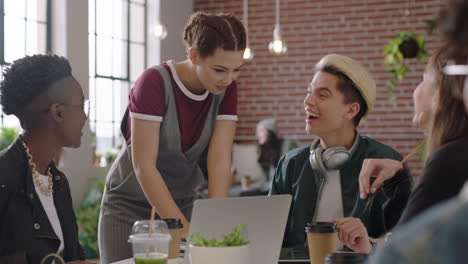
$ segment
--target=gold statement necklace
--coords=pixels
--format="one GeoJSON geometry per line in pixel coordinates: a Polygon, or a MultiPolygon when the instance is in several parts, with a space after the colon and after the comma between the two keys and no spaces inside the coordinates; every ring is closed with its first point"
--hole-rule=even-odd
{"type": "Polygon", "coordinates": [[[38,171],[36,170],[36,166],[34,162],[32,160],[32,156],[30,153],[29,147],[28,147],[25,142],[21,137],[21,141],[27,155],[29,166],[31,167],[33,179],[34,183],[44,195],[49,196],[51,196],[53,191],[53,186],[52,177],[53,177],[51,173],[50,166],[47,170],[48,182],[48,186],[46,187],[41,180],[39,176],[40,175],[38,171]]]}

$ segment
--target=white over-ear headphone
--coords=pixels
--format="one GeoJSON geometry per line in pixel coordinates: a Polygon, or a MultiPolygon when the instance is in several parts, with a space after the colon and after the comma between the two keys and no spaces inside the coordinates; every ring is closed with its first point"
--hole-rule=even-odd
{"type": "Polygon", "coordinates": [[[359,134],[357,133],[352,147],[348,150],[344,147],[340,146],[328,148],[329,149],[324,150],[320,147],[321,146],[317,147],[319,140],[317,139],[313,141],[310,153],[309,159],[312,169],[317,170],[324,173],[329,170],[337,170],[342,168],[351,158],[357,149],[359,141],[359,134]]]}

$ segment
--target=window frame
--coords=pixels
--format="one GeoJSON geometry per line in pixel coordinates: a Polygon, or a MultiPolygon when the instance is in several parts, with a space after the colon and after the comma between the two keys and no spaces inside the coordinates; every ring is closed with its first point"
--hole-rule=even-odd
{"type": "MultiPolygon", "coordinates": [[[[3,74],[3,69],[7,66],[11,64],[5,61],[5,4],[5,0],[0,0],[0,64],[1,74],[3,74]]],[[[42,24],[46,24],[46,53],[51,53],[51,47],[52,38],[51,29],[52,20],[51,7],[51,0],[46,0],[45,4],[46,4],[46,22],[40,21],[35,21],[35,23],[42,24]]],[[[2,111],[0,111],[0,124],[3,128],[6,117],[2,111]]],[[[33,0],[25,0],[25,6],[26,10],[24,19],[24,23],[28,23],[27,8],[28,1],[35,1],[33,0]]],[[[25,44],[28,40],[27,36],[27,31],[26,30],[25,40],[25,44]]],[[[26,50],[25,53],[26,56],[26,50]]]]}
{"type": "MultiPolygon", "coordinates": [[[[94,83],[90,87],[90,93],[94,93],[93,96],[94,99],[91,103],[91,107],[94,112],[94,119],[92,119],[93,115],[90,114],[89,123],[91,132],[95,134],[96,151],[98,148],[98,138],[97,133],[98,123],[105,124],[109,124],[112,128],[112,138],[111,140],[112,148],[116,147],[118,143],[119,135],[115,130],[115,126],[120,124],[121,120],[115,120],[115,104],[116,100],[115,92],[122,92],[122,90],[118,90],[115,86],[115,81],[125,82],[128,86],[128,92],[130,92],[131,86],[134,84],[131,79],[132,59],[132,53],[131,44],[136,44],[143,47],[143,66],[145,70],[148,64],[148,60],[147,56],[148,52],[148,38],[147,34],[148,26],[148,0],[139,1],[129,0],[119,0],[122,2],[127,4],[127,17],[125,18],[127,30],[124,43],[127,45],[126,50],[126,78],[114,76],[113,71],[108,75],[100,74],[98,71],[98,37],[99,35],[97,31],[98,25],[98,0],[92,0],[94,5],[93,9],[94,13],[94,21],[88,21],[94,23],[93,32],[88,32],[88,37],[93,36],[95,42],[89,44],[94,46],[94,58],[90,57],[93,61],[94,67],[94,72],[89,71],[89,81],[94,83]],[[96,84],[99,79],[112,81],[112,120],[100,120],[97,116],[97,88],[96,84]],[[131,40],[131,11],[132,13],[131,5],[134,5],[142,7],[144,11],[143,26],[144,24],[143,33],[144,37],[142,42],[131,40]]],[[[115,36],[113,34],[110,39],[115,40],[115,36]]]]}

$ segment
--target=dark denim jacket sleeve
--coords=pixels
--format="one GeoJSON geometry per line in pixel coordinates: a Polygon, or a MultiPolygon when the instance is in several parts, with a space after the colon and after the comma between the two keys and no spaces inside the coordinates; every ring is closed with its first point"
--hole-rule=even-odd
{"type": "Polygon", "coordinates": [[[385,229],[388,230],[392,229],[398,222],[400,217],[406,206],[412,189],[413,183],[413,178],[407,165],[404,163],[404,169],[398,172],[395,176],[383,183],[383,189],[384,193],[389,199],[384,203],[383,207],[385,219],[384,223],[385,225],[385,229]]]}

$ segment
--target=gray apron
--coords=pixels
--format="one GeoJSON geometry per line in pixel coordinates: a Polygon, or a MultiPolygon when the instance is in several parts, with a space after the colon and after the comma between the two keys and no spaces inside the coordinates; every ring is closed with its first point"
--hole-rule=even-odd
{"type": "MultiPolygon", "coordinates": [[[[203,174],[197,163],[198,158],[210,142],[215,123],[218,110],[224,96],[224,92],[220,95],[213,96],[213,100],[203,129],[200,137],[193,146],[185,152],[182,151],[179,125],[171,78],[165,67],[156,66],[151,68],[159,71],[164,81],[166,110],[160,128],[159,148],[156,166],[164,180],[176,203],[186,218],[190,220],[195,192],[194,188],[202,182],[203,174]]],[[[136,221],[150,218],[151,207],[144,194],[135,175],[134,169],[132,164],[131,145],[125,145],[110,170],[107,177],[105,191],[103,196],[99,221],[99,244],[101,259],[101,263],[105,264],[132,257],[131,245],[127,242],[131,231],[132,225],[136,221]]]]}

